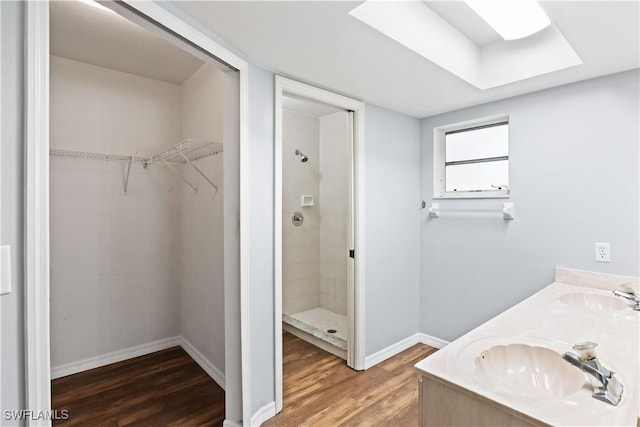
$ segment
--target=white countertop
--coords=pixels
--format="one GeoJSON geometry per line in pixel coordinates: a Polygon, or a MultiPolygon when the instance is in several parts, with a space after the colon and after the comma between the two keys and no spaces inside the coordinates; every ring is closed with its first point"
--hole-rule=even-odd
{"type": "Polygon", "coordinates": [[[602,311],[566,304],[560,299],[564,295],[574,293],[585,293],[610,296],[612,290],[626,284],[640,294],[640,280],[636,278],[557,268],[556,281],[542,290],[470,332],[418,363],[416,367],[423,375],[442,380],[480,395],[547,424],[556,425],[586,425],[629,426],[640,425],[640,313],[629,307],[614,311],[602,311]],[[572,345],[584,341],[598,342],[597,354],[603,365],[616,373],[617,378],[625,387],[619,406],[610,405],[592,398],[592,389],[585,376],[585,386],[564,397],[536,398],[507,392],[494,384],[474,366],[481,351],[495,345],[519,343],[545,347],[558,352],[558,356],[567,351],[572,351],[572,345]]]}

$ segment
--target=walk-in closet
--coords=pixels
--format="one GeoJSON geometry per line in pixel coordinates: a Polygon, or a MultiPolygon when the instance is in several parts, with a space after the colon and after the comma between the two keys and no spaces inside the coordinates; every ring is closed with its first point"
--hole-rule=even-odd
{"type": "Polygon", "coordinates": [[[222,423],[224,413],[225,347],[224,275],[224,157],[227,144],[238,144],[227,127],[237,123],[237,74],[203,55],[185,51],[181,46],[91,1],[51,2],[50,111],[51,343],[52,397],[55,410],[67,409],[75,423],[81,420],[92,426],[122,419],[135,420],[142,416],[151,425],[157,414],[163,425],[174,418],[187,424],[222,423]],[[105,411],[90,411],[93,418],[83,418],[85,409],[97,406],[105,411]],[[117,390],[112,398],[105,394],[117,390]]]}

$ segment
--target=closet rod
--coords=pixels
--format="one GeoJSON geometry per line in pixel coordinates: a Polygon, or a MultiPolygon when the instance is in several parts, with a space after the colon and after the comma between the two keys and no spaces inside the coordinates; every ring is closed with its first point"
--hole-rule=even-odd
{"type": "Polygon", "coordinates": [[[222,143],[210,141],[191,139],[186,139],[181,142],[170,147],[151,157],[131,156],[60,149],[50,149],[50,155],[80,158],[85,159],[112,161],[123,161],[128,163],[124,177],[124,191],[126,196],[128,188],[129,176],[132,163],[142,163],[145,169],[155,162],[160,162],[167,166],[170,171],[184,182],[197,193],[197,187],[184,177],[173,167],[168,163],[179,163],[188,165],[198,173],[209,184],[218,192],[218,187],[213,180],[204,173],[194,162],[199,159],[218,154],[223,151],[223,147],[222,143]]]}
{"type": "Polygon", "coordinates": [[[116,161],[135,162],[140,163],[144,163],[148,160],[143,157],[101,153],[81,151],[58,149],[52,149],[49,150],[49,154],[53,156],[58,156],[80,158],[97,160],[116,161]]]}

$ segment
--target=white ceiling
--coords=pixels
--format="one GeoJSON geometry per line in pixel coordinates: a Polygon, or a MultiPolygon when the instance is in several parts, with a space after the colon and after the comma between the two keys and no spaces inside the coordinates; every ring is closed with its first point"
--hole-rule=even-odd
{"type": "MultiPolygon", "coordinates": [[[[173,1],[175,6],[222,38],[256,64],[277,73],[416,117],[423,117],[612,73],[638,68],[640,64],[640,1],[583,1],[541,2],[549,17],[582,60],[584,64],[486,90],[478,89],[347,14],[362,2],[346,1],[173,1]]],[[[473,20],[474,24],[466,26],[467,35],[479,45],[491,43],[496,37],[461,11],[461,1],[428,3],[447,20],[473,20]]]]}
{"type": "Polygon", "coordinates": [[[78,1],[52,1],[50,5],[50,23],[51,35],[50,48],[51,54],[86,63],[180,85],[202,65],[203,61],[111,11],[98,7],[94,7],[78,1]]]}

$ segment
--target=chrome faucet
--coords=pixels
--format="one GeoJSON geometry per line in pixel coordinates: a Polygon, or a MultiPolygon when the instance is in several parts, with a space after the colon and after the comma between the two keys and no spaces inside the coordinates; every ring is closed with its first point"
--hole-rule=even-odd
{"type": "Polygon", "coordinates": [[[590,342],[583,342],[574,345],[573,347],[578,353],[567,352],[562,355],[562,358],[587,374],[593,388],[593,393],[592,397],[610,404],[617,406],[620,401],[624,388],[614,375],[615,373],[604,367],[597,358],[595,352],[596,343],[590,342]]]}
{"type": "Polygon", "coordinates": [[[620,290],[613,290],[613,294],[619,297],[625,298],[635,303],[635,306],[632,308],[637,311],[640,311],[640,297],[637,296],[634,291],[629,289],[629,290],[624,291],[620,290]]]}

